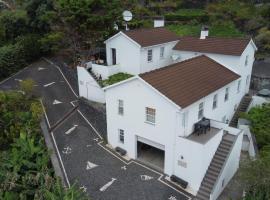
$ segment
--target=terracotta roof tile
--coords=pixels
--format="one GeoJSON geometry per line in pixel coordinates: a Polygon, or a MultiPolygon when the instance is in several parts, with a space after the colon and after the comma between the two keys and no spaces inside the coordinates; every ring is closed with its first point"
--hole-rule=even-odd
{"type": "Polygon", "coordinates": [[[162,27],[160,28],[139,29],[122,32],[124,33],[129,37],[135,41],[143,47],[151,46],[159,44],[167,43],[168,42],[175,41],[179,40],[179,36],[178,36],[174,33],[170,31],[165,28],[162,27]]]}
{"type": "Polygon", "coordinates": [[[202,55],[182,62],[177,63],[172,65],[139,75],[140,77],[182,108],[186,107],[215,91],[225,86],[235,80],[241,77],[227,68],[206,56],[202,55]]]}
{"type": "Polygon", "coordinates": [[[174,48],[174,50],[189,51],[208,53],[215,53],[220,54],[231,55],[240,56],[243,52],[250,41],[252,39],[248,38],[224,38],[212,37],[208,37],[205,39],[201,39],[197,37],[182,37],[179,42],[178,42],[174,48]]]}

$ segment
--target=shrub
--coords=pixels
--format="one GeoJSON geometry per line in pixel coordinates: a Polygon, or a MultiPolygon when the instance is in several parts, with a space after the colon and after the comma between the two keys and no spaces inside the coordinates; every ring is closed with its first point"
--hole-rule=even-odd
{"type": "Polygon", "coordinates": [[[265,146],[270,144],[270,104],[264,104],[264,105],[257,107],[252,108],[248,113],[247,119],[248,118],[251,122],[251,131],[255,134],[259,149],[263,148],[265,146]]]}
{"type": "Polygon", "coordinates": [[[203,10],[199,9],[182,9],[175,12],[165,14],[165,19],[168,21],[188,21],[195,20],[201,23],[204,23],[208,21],[209,20],[208,16],[203,10]]]}
{"type": "Polygon", "coordinates": [[[26,65],[26,62],[20,52],[21,52],[17,45],[7,45],[0,48],[0,80],[9,76],[13,73],[17,71],[26,65]]]}

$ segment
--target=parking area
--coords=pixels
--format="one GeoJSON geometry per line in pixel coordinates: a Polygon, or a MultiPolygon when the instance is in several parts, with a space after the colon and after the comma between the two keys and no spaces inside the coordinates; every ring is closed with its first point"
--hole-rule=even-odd
{"type": "MultiPolygon", "coordinates": [[[[104,118],[100,117],[95,118],[95,113],[94,109],[82,108],[88,105],[82,105],[75,110],[56,127],[50,133],[55,145],[55,151],[58,155],[68,185],[76,183],[91,199],[100,200],[167,200],[183,200],[190,199],[192,196],[188,194],[183,190],[171,184],[165,180],[165,175],[148,167],[134,160],[127,161],[112,151],[105,145],[103,139],[104,133],[99,132],[102,128],[102,123],[104,123],[104,118]],[[94,123],[91,122],[94,118],[94,123]]],[[[45,60],[41,60],[33,64],[0,84],[0,90],[5,90],[16,89],[20,81],[31,77],[35,82],[35,92],[41,99],[44,106],[48,126],[51,127],[73,109],[78,100],[76,92],[74,92],[66,79],[58,68],[45,60]]]]}

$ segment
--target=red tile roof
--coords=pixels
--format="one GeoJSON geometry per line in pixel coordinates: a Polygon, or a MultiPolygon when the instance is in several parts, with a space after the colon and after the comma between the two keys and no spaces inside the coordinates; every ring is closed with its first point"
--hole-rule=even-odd
{"type": "Polygon", "coordinates": [[[188,106],[206,96],[225,86],[235,80],[241,77],[227,68],[206,56],[202,55],[197,57],[162,68],[139,75],[140,77],[179,106],[183,108],[188,106]]]}
{"type": "Polygon", "coordinates": [[[196,52],[211,53],[215,53],[219,54],[232,55],[239,56],[242,54],[246,47],[249,43],[251,39],[249,38],[224,38],[212,37],[208,37],[205,39],[201,39],[197,37],[193,37],[187,36],[189,37],[184,37],[180,38],[180,40],[176,45],[173,50],[190,51],[196,52]]]}
{"type": "Polygon", "coordinates": [[[160,28],[139,29],[122,32],[125,34],[133,40],[135,41],[143,47],[151,46],[179,40],[179,36],[178,36],[174,33],[170,31],[165,28],[162,27],[160,28]]]}

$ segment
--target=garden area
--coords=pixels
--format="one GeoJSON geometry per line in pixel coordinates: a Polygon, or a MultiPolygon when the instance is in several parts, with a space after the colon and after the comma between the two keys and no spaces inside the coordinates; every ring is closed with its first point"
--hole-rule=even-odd
{"type": "Polygon", "coordinates": [[[240,169],[240,174],[246,189],[246,195],[245,200],[263,200],[270,199],[270,103],[261,106],[255,107],[251,109],[248,113],[241,116],[251,121],[251,132],[255,134],[256,139],[259,150],[259,155],[255,160],[251,160],[243,163],[240,169]]]}
{"type": "Polygon", "coordinates": [[[85,199],[80,191],[74,184],[70,189],[63,187],[60,179],[55,176],[50,159],[50,153],[47,149],[41,132],[40,123],[43,113],[41,105],[39,100],[32,95],[33,81],[29,80],[21,82],[20,88],[21,92],[15,91],[4,92],[0,90],[0,175],[0,199],[11,200],[32,200],[36,199],[49,200],[62,199],[69,200],[76,199],[80,200],[85,199]]]}
{"type": "Polygon", "coordinates": [[[132,77],[132,75],[125,73],[118,73],[116,74],[115,74],[111,76],[109,76],[109,78],[105,80],[101,81],[102,88],[103,87],[105,87],[116,83],[127,79],[132,77]]]}

